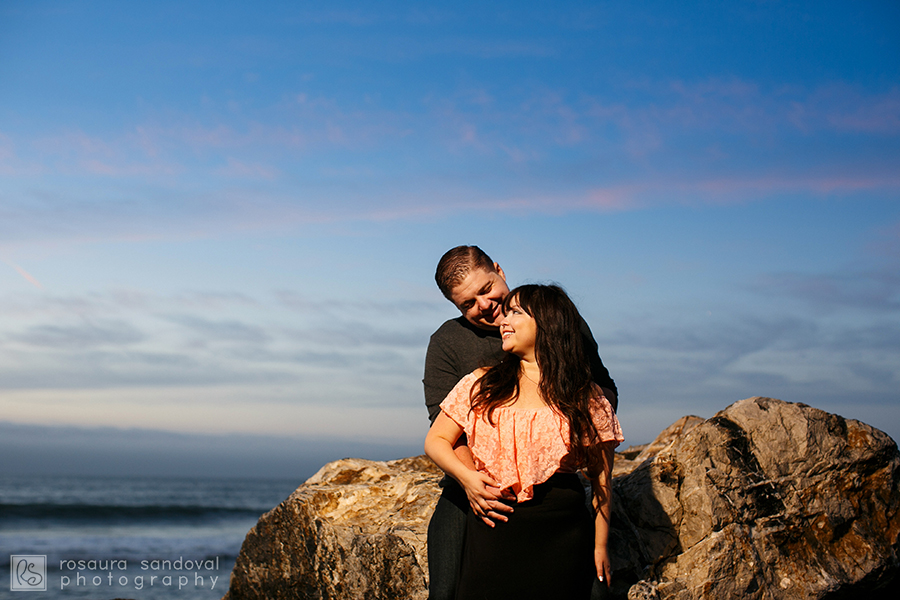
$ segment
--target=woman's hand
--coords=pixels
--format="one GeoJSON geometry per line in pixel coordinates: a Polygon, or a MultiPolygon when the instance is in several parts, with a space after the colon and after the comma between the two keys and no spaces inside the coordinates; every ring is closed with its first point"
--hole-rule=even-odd
{"type": "Polygon", "coordinates": [[[471,510],[489,526],[494,527],[495,521],[506,522],[508,518],[508,514],[513,512],[513,507],[503,500],[514,500],[515,496],[508,490],[499,491],[497,482],[488,475],[474,470],[469,470],[465,473],[460,475],[459,480],[465,491],[470,504],[471,510]]]}
{"type": "Polygon", "coordinates": [[[594,554],[594,558],[596,573],[599,580],[609,586],[611,583],[611,577],[612,573],[610,560],[605,546],[595,546],[594,554]]]}

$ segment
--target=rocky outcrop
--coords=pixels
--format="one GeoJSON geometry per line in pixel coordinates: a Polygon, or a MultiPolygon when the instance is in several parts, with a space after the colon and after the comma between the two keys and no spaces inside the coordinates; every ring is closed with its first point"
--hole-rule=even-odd
{"type": "MultiPolygon", "coordinates": [[[[844,598],[860,596],[893,598],[900,568],[900,454],[889,436],[867,425],[806,406],[765,398],[753,398],[735,403],[709,420],[686,416],[662,432],[654,442],[616,455],[611,543],[614,593],[617,598],[675,600],[844,598]]],[[[384,463],[351,459],[329,463],[268,514],[248,534],[235,567],[226,600],[263,599],[418,599],[427,597],[426,529],[438,492],[439,471],[426,457],[417,457],[384,463]]]]}
{"type": "Polygon", "coordinates": [[[612,554],[617,596],[679,600],[710,599],[803,599],[869,596],[880,597],[896,586],[900,555],[900,456],[892,438],[870,426],[803,405],[766,398],[752,398],[736,403],[686,432],[627,475],[615,479],[612,554]]]}
{"type": "Polygon", "coordinates": [[[222,600],[315,600],[342,599],[391,600],[427,598],[427,554],[425,548],[427,525],[439,494],[438,483],[443,474],[426,456],[421,456],[386,462],[347,459],[327,464],[277,507],[265,514],[247,535],[231,576],[230,589],[222,600]]]}
{"type": "Polygon", "coordinates": [[[691,415],[680,418],[661,432],[652,443],[637,446],[633,446],[616,453],[613,468],[613,478],[632,472],[637,467],[656,456],[662,450],[670,445],[685,434],[691,429],[705,420],[699,417],[691,415]]]}

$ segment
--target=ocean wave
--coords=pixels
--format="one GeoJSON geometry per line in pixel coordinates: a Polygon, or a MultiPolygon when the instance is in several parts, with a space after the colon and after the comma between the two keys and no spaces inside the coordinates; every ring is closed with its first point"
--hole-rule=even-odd
{"type": "Polygon", "coordinates": [[[268,509],[258,509],[194,505],[118,505],[40,503],[21,504],[13,503],[0,503],[0,522],[5,522],[36,519],[42,520],[49,519],[63,521],[100,521],[109,522],[113,520],[142,521],[164,520],[168,521],[184,519],[189,520],[259,516],[268,509]]]}

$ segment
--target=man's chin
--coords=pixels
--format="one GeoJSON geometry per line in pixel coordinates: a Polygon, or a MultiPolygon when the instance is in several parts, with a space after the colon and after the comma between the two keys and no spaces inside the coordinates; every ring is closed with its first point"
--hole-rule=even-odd
{"type": "Polygon", "coordinates": [[[503,319],[503,314],[498,308],[497,314],[493,315],[489,318],[485,318],[481,319],[479,326],[486,329],[499,329],[501,323],[503,319]]]}
{"type": "Polygon", "coordinates": [[[495,324],[491,322],[488,322],[481,320],[473,322],[470,321],[473,325],[481,329],[487,330],[491,331],[498,330],[500,325],[499,322],[495,324]]]}

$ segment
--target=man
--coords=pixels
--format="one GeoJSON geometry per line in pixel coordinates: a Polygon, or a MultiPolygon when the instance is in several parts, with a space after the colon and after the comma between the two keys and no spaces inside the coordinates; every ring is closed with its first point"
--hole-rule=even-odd
{"type": "MultiPolygon", "coordinates": [[[[435,279],[440,291],[462,312],[461,316],[447,321],[431,336],[425,360],[424,387],[426,404],[432,423],[440,411],[440,404],[460,379],[480,367],[496,365],[504,356],[499,330],[502,317],[501,304],[509,291],[504,270],[476,246],[459,246],[446,252],[437,265],[435,279]]],[[[461,486],[448,476],[441,481],[443,491],[428,527],[429,600],[450,600],[454,598],[463,546],[468,500],[461,486]]],[[[617,406],[617,389],[598,355],[597,345],[586,323],[582,323],[582,332],[594,380],[603,390],[615,410],[617,406]]],[[[497,489],[490,518],[503,522],[510,507],[500,501],[501,495],[497,489]]],[[[457,456],[474,469],[473,461],[463,438],[456,449],[457,456]]],[[[593,598],[603,591],[600,586],[595,585],[593,598]]]]}

